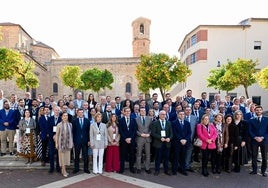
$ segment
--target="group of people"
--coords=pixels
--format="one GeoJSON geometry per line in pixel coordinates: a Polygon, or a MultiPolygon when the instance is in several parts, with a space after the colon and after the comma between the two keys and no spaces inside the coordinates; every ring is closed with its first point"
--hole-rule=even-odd
{"type": "Polygon", "coordinates": [[[18,99],[14,93],[9,99],[4,98],[2,89],[0,92],[0,122],[1,156],[6,155],[7,149],[7,137],[10,155],[15,155],[14,140],[15,134],[17,145],[16,154],[25,157],[27,165],[40,158],[42,167],[49,161],[50,165],[49,173],[56,171],[61,172],[64,177],[69,177],[65,166],[69,166],[72,159],[74,160],[74,173],[80,172],[79,164],[81,156],[83,160],[83,171],[90,174],[89,165],[92,161],[94,174],[100,174],[104,172],[102,171],[124,173],[125,169],[125,163],[129,162],[129,169],[131,173],[142,173],[142,163],[147,174],[151,174],[150,164],[153,160],[155,166],[154,175],[159,175],[162,162],[165,175],[177,175],[177,173],[187,176],[189,171],[193,173],[192,162],[201,159],[202,175],[206,177],[209,175],[208,162],[211,162],[211,173],[220,173],[224,170],[229,173],[233,171],[240,172],[240,166],[252,160],[252,175],[257,174],[257,159],[260,148],[262,159],[261,174],[266,178],[268,134],[268,119],[263,116],[263,108],[242,96],[231,100],[231,96],[226,96],[224,100],[220,99],[220,95],[216,94],[213,101],[207,101],[207,92],[201,92],[201,99],[195,99],[192,95],[192,90],[187,90],[184,97],[178,96],[174,102],[168,92],[162,102],[158,102],[158,94],[154,93],[151,99],[145,101],[143,93],[139,95],[139,100],[132,101],[130,93],[126,93],[124,101],[119,97],[101,96],[99,102],[96,101],[93,94],[89,94],[88,99],[84,100],[81,92],[77,92],[75,98],[65,95],[56,102],[53,95],[44,99],[41,93],[35,99],[31,99],[29,91],[25,93],[25,98],[18,99]],[[196,138],[200,138],[199,145],[194,145],[196,138]]]}

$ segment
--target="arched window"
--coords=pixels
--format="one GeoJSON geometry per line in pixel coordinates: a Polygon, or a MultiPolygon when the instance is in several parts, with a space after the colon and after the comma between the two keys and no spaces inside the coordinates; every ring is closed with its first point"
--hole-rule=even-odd
{"type": "Polygon", "coordinates": [[[144,34],[144,25],[142,23],[140,26],[140,33],[144,34]]]}
{"type": "Polygon", "coordinates": [[[58,84],[57,83],[53,83],[53,93],[58,93],[58,84]]]}
{"type": "Polygon", "coordinates": [[[131,93],[131,83],[126,83],[126,91],[125,92],[131,93]]]}

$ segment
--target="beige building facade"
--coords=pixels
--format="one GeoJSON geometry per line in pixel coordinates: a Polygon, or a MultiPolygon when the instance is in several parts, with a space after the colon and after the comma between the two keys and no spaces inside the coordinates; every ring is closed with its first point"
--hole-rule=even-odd
{"type": "MultiPolygon", "coordinates": [[[[209,75],[209,71],[228,62],[228,60],[233,61],[237,60],[238,58],[245,59],[251,59],[254,61],[258,60],[258,69],[265,68],[268,64],[268,39],[267,35],[268,31],[268,18],[250,18],[240,22],[238,25],[199,25],[187,34],[181,44],[178,50],[180,54],[181,61],[186,63],[192,71],[192,75],[188,78],[186,83],[174,85],[171,90],[172,96],[184,96],[187,89],[192,89],[194,98],[200,98],[201,92],[205,91],[210,95],[210,99],[212,99],[215,93],[220,92],[221,98],[223,100],[227,92],[215,90],[214,88],[208,88],[206,79],[209,75]]],[[[249,94],[253,101],[262,105],[264,109],[268,109],[268,92],[261,88],[257,83],[248,88],[249,94]]],[[[245,92],[243,87],[241,87],[229,92],[234,97],[245,96],[245,92]]]]}
{"type": "MultiPolygon", "coordinates": [[[[26,61],[34,61],[36,65],[35,72],[40,81],[40,86],[36,89],[30,89],[33,98],[40,93],[46,96],[54,95],[56,99],[61,98],[64,94],[68,95],[73,94],[73,90],[63,85],[60,76],[60,72],[64,66],[78,66],[83,70],[94,68],[98,68],[102,70],[106,69],[110,71],[114,77],[114,81],[112,84],[113,90],[106,89],[99,92],[99,95],[108,95],[112,97],[119,96],[124,98],[126,92],[130,92],[135,100],[140,92],[138,88],[138,82],[135,75],[136,67],[139,63],[141,54],[150,54],[150,27],[151,21],[146,18],[140,17],[132,22],[133,34],[132,46],[133,48],[133,57],[119,58],[60,58],[60,57],[56,50],[49,46],[32,38],[29,33],[23,29],[23,27],[18,24],[10,23],[0,23],[0,31],[2,34],[3,38],[0,42],[0,47],[15,49],[22,53],[26,61]]],[[[4,96],[8,97],[13,93],[17,94],[19,98],[24,96],[24,92],[17,87],[14,80],[8,81],[0,80],[1,89],[4,91],[4,96]]],[[[96,97],[97,94],[89,90],[85,91],[81,91],[84,93],[84,98],[87,99],[89,93],[94,93],[96,97]]]]}

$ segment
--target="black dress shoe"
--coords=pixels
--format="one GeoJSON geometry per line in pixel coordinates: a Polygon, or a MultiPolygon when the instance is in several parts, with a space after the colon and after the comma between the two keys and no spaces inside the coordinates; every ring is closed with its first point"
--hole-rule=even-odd
{"type": "Polygon", "coordinates": [[[139,169],[137,169],[137,174],[141,174],[141,170],[139,169]]]}
{"type": "Polygon", "coordinates": [[[50,174],[54,172],[54,169],[50,169],[48,172],[49,174],[50,172],[50,174]]]}
{"type": "Polygon", "coordinates": [[[156,176],[160,175],[159,174],[159,171],[155,171],[154,174],[156,176]]]}
{"type": "Polygon", "coordinates": [[[212,172],[214,174],[216,174],[216,169],[213,169],[212,172]]]}
{"type": "Polygon", "coordinates": [[[207,173],[202,173],[203,176],[208,177],[209,174],[207,173]]]}
{"type": "Polygon", "coordinates": [[[150,170],[146,170],[144,171],[148,174],[151,174],[151,170],[149,169],[150,170]]]}
{"type": "Polygon", "coordinates": [[[122,170],[121,170],[117,173],[122,174],[125,172],[122,170]]]}
{"type": "Polygon", "coordinates": [[[256,171],[252,171],[248,174],[254,175],[258,173],[256,171]]]}
{"type": "Polygon", "coordinates": [[[84,170],[84,173],[90,174],[90,171],[88,170],[84,170]]]}
{"type": "Polygon", "coordinates": [[[74,169],[73,172],[75,174],[79,172],[79,170],[74,169]]]}
{"type": "Polygon", "coordinates": [[[134,169],[130,169],[130,172],[134,174],[136,173],[134,169]]]}
{"type": "Polygon", "coordinates": [[[5,153],[1,153],[1,156],[5,156],[7,154],[5,153]]]}
{"type": "Polygon", "coordinates": [[[172,175],[176,176],[177,174],[177,172],[173,172],[172,175]]]}
{"type": "Polygon", "coordinates": [[[185,176],[188,176],[188,174],[189,173],[185,172],[180,173],[185,176]]]}
{"type": "Polygon", "coordinates": [[[56,170],[59,174],[61,171],[61,169],[60,168],[56,168],[56,170]]]}
{"type": "Polygon", "coordinates": [[[163,173],[169,176],[171,176],[171,173],[167,171],[166,171],[163,173]]]}
{"type": "Polygon", "coordinates": [[[262,173],[263,178],[264,177],[267,177],[267,173],[262,173]]]}
{"type": "Polygon", "coordinates": [[[194,172],[194,170],[190,168],[185,170],[189,172],[194,172]]]}

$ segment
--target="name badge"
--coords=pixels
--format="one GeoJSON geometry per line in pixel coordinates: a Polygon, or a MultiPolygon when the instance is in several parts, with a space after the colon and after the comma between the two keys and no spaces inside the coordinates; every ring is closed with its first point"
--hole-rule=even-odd
{"type": "Polygon", "coordinates": [[[25,109],[28,109],[28,105],[25,105],[25,109]]]}
{"type": "Polygon", "coordinates": [[[101,134],[97,134],[96,136],[96,140],[99,141],[101,140],[101,134]]]}
{"type": "Polygon", "coordinates": [[[23,119],[23,116],[21,116],[21,119],[23,119]]]}
{"type": "Polygon", "coordinates": [[[53,126],[53,132],[56,132],[57,128],[57,126],[53,126]]]}
{"type": "Polygon", "coordinates": [[[161,130],[161,137],[166,137],[166,131],[165,130],[161,130]]]}
{"type": "Polygon", "coordinates": [[[113,134],[113,140],[115,140],[116,136],[116,134],[113,134]]]}
{"type": "Polygon", "coordinates": [[[36,116],[32,116],[32,117],[35,121],[36,117],[36,116]]]}
{"type": "Polygon", "coordinates": [[[26,128],[26,134],[29,134],[30,132],[30,128],[26,128]]]}

